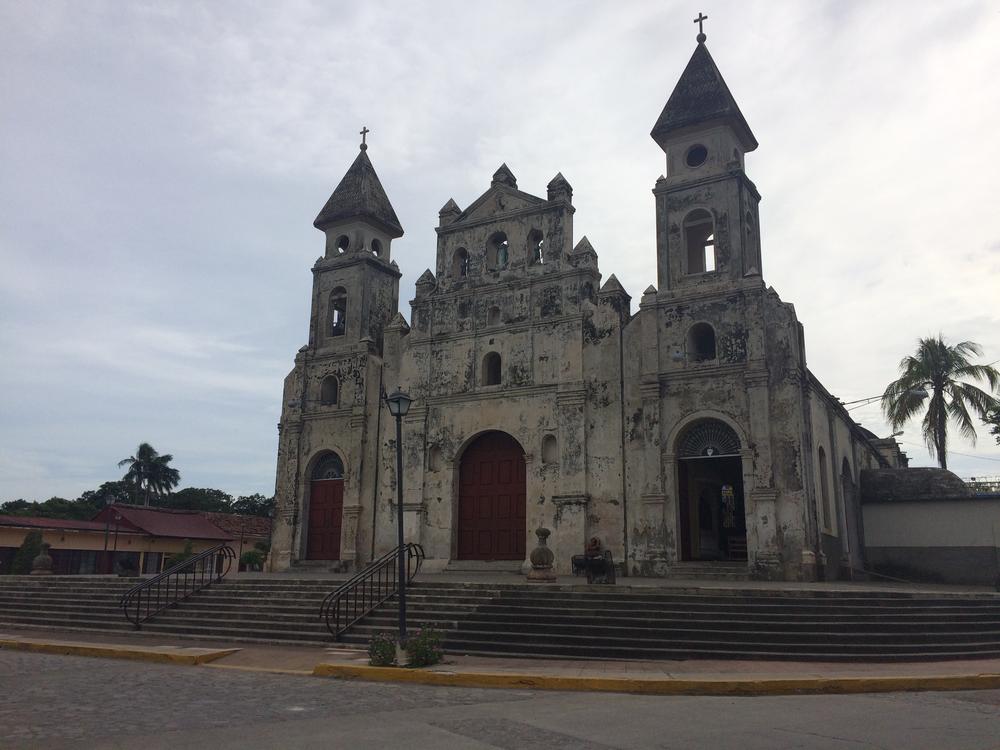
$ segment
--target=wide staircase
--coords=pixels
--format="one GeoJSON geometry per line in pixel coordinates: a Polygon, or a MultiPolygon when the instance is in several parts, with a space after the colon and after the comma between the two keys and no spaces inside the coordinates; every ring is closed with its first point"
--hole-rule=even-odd
{"type": "MultiPolygon", "coordinates": [[[[407,591],[409,628],[435,623],[445,634],[447,652],[467,654],[580,658],[655,659],[713,658],[867,661],[1000,657],[1000,596],[985,594],[914,594],[873,590],[697,588],[678,589],[556,585],[469,583],[416,580],[407,591]]],[[[141,624],[143,631],[172,637],[297,645],[337,644],[318,615],[320,604],[337,584],[329,579],[240,578],[214,584],[141,624]]],[[[135,583],[124,579],[78,576],[28,577],[0,576],[0,627],[69,629],[108,632],[133,630],[119,606],[120,596],[135,583]]],[[[375,631],[395,632],[397,603],[391,598],[340,635],[340,644],[363,646],[375,631]]]]}

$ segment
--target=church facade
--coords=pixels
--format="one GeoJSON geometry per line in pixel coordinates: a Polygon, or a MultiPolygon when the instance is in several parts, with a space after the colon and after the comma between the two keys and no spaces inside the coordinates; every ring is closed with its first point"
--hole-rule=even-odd
{"type": "Polygon", "coordinates": [[[402,423],[405,540],[423,544],[429,568],[524,568],[539,526],[548,528],[559,573],[596,536],[628,575],[684,575],[685,566],[725,562],[760,578],[799,580],[845,575],[863,566],[858,485],[861,470],[886,465],[883,442],[858,426],[806,367],[803,329],[794,312],[763,279],[757,189],[745,171],[745,155],[759,145],[701,38],[651,133],[666,155],[666,172],[654,184],[656,282],[644,291],[636,304],[613,275],[603,278],[594,247],[573,235],[573,187],[558,173],[540,197],[520,189],[513,171],[502,164],[484,193],[464,209],[449,199],[439,213],[436,266],[418,277],[409,322],[398,311],[399,270],[391,246],[404,232],[362,143],[361,151],[314,222],[326,237],[324,254],[315,262],[309,336],[285,382],[279,441],[271,566],[278,571],[308,562],[355,569],[396,546],[395,424],[383,396],[398,387],[416,400],[402,423]]]}

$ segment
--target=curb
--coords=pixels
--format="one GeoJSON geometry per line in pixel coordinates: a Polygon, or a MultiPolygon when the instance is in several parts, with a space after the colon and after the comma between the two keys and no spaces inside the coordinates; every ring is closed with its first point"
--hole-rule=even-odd
{"type": "Polygon", "coordinates": [[[186,650],[110,645],[102,645],[81,643],[0,638],[0,649],[10,649],[41,653],[123,659],[161,663],[192,665],[205,664],[239,651],[239,648],[219,649],[184,649],[186,650]]]}
{"type": "Polygon", "coordinates": [[[754,696],[769,696],[801,694],[847,694],[893,692],[974,690],[1000,688],[1000,674],[929,675],[923,676],[770,678],[637,678],[557,676],[508,673],[429,671],[388,667],[375,667],[321,663],[313,669],[314,676],[370,681],[466,687],[627,693],[653,695],[754,696]]]}

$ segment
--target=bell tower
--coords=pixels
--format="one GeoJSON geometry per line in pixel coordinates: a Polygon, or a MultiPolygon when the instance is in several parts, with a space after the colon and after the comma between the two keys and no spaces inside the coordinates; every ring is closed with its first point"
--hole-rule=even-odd
{"type": "MultiPolygon", "coordinates": [[[[657,231],[658,289],[661,294],[686,295],[696,290],[731,289],[761,275],[758,210],[760,196],[744,170],[744,155],[757,148],[758,144],[705,44],[706,35],[699,31],[696,48],[650,134],[666,154],[666,172],[657,181],[655,189],[657,231]]],[[[697,24],[707,18],[700,15],[697,24]]]]}
{"type": "Polygon", "coordinates": [[[314,226],[326,234],[325,252],[313,266],[314,281],[309,343],[311,349],[331,352],[350,349],[365,341],[381,355],[383,330],[396,313],[398,306],[398,282],[401,275],[397,265],[391,258],[391,241],[403,236],[403,230],[368,156],[366,138],[369,129],[363,128],[360,152],[314,221],[314,226]]]}

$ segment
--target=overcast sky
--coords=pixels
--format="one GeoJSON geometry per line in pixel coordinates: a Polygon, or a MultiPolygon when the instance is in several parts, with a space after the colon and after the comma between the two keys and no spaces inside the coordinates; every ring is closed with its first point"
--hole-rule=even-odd
{"type": "MultiPolygon", "coordinates": [[[[487,188],[496,166],[506,161],[525,191],[544,196],[546,183],[560,170],[574,186],[576,240],[587,234],[600,256],[603,275],[615,273],[636,301],[656,278],[652,186],[664,169],[663,155],[648,134],[695,45],[693,16],[704,10],[709,48],[761,145],[746,161],[760,192],[764,276],[804,322],[810,368],[845,402],[880,393],[921,335],[980,342],[987,362],[1000,359],[1000,138],[1000,4],[993,2],[471,2],[67,2],[0,0],[0,499],[70,497],[122,474],[115,464],[144,440],[174,457],[185,486],[218,487],[234,494],[273,491],[282,380],[307,335],[312,263],[323,251],[323,236],[310,224],[355,156],[361,125],[371,128],[369,153],[407,234],[392,247],[402,271],[401,308],[408,317],[415,278],[434,263],[436,212],[451,196],[464,208],[487,188]]],[[[976,447],[956,439],[949,463],[962,477],[1000,474],[1000,450],[984,429],[976,447]]],[[[916,465],[932,465],[915,423],[901,437],[916,465]]],[[[874,433],[889,434],[876,405],[851,412],[874,433]]]]}

